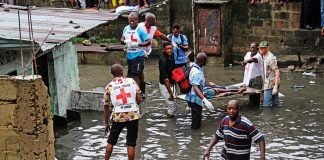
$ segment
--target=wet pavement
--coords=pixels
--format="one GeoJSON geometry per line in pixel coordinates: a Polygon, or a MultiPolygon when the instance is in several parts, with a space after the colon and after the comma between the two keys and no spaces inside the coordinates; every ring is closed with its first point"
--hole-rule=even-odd
{"type": "MultiPolygon", "coordinates": [[[[324,97],[322,92],[324,89],[324,73],[318,73],[314,76],[302,76],[302,72],[282,72],[280,92],[286,96],[281,99],[281,106],[265,108],[249,106],[247,96],[237,98],[241,103],[241,113],[251,120],[265,135],[266,139],[266,159],[324,159],[324,97]],[[293,85],[303,85],[305,88],[294,88],[293,85]]],[[[225,115],[224,108],[228,100],[213,101],[213,104],[218,107],[216,111],[210,112],[204,109],[201,129],[193,130],[190,127],[191,119],[190,112],[185,102],[179,101],[180,107],[174,119],[168,119],[165,114],[166,107],[158,89],[158,61],[149,59],[146,63],[145,69],[146,80],[152,82],[152,85],[147,87],[150,99],[152,100],[148,102],[146,113],[140,121],[138,142],[136,149],[136,159],[170,159],[174,160],[201,159],[203,151],[207,146],[219,123],[225,115]]],[[[104,137],[103,112],[83,111],[81,113],[82,118],[80,122],[74,122],[64,129],[56,129],[56,139],[55,144],[56,154],[56,158],[60,160],[103,159],[107,137],[104,137]]],[[[109,66],[97,65],[79,65],[81,90],[97,90],[105,86],[111,78],[109,66]]],[[[240,66],[226,67],[228,68],[207,66],[205,72],[207,80],[222,85],[228,85],[241,82],[243,78],[243,68],[240,66]]],[[[123,131],[120,136],[119,140],[112,154],[112,159],[127,159],[127,151],[126,146],[125,131],[123,131]]],[[[211,152],[211,159],[218,159],[224,142],[220,142],[215,146],[211,152]]],[[[253,144],[251,151],[251,159],[258,159],[259,152],[257,144],[253,144]]]]}

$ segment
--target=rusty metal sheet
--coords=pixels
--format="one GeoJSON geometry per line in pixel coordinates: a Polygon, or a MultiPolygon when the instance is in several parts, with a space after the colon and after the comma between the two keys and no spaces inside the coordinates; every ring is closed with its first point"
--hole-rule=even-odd
{"type": "Polygon", "coordinates": [[[220,16],[220,11],[215,9],[198,9],[199,37],[199,47],[198,45],[199,52],[205,52],[206,54],[213,55],[220,55],[221,53],[221,37],[220,16]]]}

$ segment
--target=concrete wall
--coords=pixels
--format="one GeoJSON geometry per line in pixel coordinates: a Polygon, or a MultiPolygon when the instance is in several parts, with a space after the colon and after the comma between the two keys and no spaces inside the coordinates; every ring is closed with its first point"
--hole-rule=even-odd
{"type": "Polygon", "coordinates": [[[115,63],[119,63],[122,65],[127,65],[126,58],[126,52],[122,51],[116,51],[98,52],[92,52],[82,51],[78,51],[78,63],[81,64],[102,64],[111,65],[115,63]]]}
{"type": "MultiPolygon", "coordinates": [[[[103,111],[103,103],[102,101],[104,93],[103,92],[85,91],[81,91],[77,90],[79,91],[72,91],[71,96],[71,109],[82,110],[88,110],[103,111]]],[[[139,106],[141,115],[144,115],[146,112],[147,103],[151,101],[151,100],[150,96],[147,95],[144,101],[139,106]]]]}
{"type": "Polygon", "coordinates": [[[47,88],[43,83],[40,77],[35,77],[29,76],[24,79],[20,77],[0,77],[0,155],[0,160],[34,160],[38,159],[45,160],[54,160],[54,141],[53,124],[50,109],[50,99],[47,92],[47,88]]]}
{"type": "Polygon", "coordinates": [[[82,91],[72,91],[71,96],[71,107],[72,109],[85,110],[92,110],[103,111],[103,104],[102,100],[103,96],[103,92],[82,91]]]}
{"type": "Polygon", "coordinates": [[[52,112],[56,115],[62,116],[66,116],[66,109],[70,109],[71,103],[70,101],[71,97],[71,90],[79,90],[79,75],[77,63],[77,54],[76,49],[70,41],[61,45],[51,52],[48,57],[49,82],[50,94],[51,98],[52,112]]]}

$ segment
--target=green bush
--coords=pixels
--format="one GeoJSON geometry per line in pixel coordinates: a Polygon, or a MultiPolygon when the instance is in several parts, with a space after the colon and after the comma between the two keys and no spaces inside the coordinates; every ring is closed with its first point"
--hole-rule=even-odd
{"type": "Polygon", "coordinates": [[[88,38],[73,37],[73,38],[71,39],[72,43],[76,44],[74,43],[79,44],[80,44],[85,40],[88,38]]]}

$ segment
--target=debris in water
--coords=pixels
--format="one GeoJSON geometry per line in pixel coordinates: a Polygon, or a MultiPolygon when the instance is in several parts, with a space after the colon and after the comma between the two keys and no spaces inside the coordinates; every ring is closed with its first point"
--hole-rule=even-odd
{"type": "Polygon", "coordinates": [[[305,76],[311,76],[315,77],[317,75],[312,72],[303,72],[302,75],[305,76]]]}
{"type": "Polygon", "coordinates": [[[304,88],[306,86],[298,84],[295,84],[290,87],[292,88],[304,88]]]}
{"type": "Polygon", "coordinates": [[[315,84],[315,81],[309,81],[309,84],[315,84]]]}
{"type": "Polygon", "coordinates": [[[285,97],[285,95],[279,92],[278,94],[280,99],[281,98],[285,97]]]}

